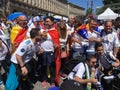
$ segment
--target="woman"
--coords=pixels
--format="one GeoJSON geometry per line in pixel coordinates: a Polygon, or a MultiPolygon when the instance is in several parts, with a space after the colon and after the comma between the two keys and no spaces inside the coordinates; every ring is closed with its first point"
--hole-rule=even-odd
{"type": "Polygon", "coordinates": [[[61,54],[61,72],[62,72],[61,76],[65,77],[63,73],[64,71],[66,61],[68,57],[68,40],[69,36],[67,32],[66,24],[63,20],[59,22],[61,23],[58,24],[58,28],[60,39],[59,37],[60,42],[61,54]]]}

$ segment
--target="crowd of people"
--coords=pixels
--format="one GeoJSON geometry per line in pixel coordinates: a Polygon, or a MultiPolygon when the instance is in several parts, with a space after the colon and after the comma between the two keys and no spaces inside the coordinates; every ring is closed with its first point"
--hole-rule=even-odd
{"type": "Polygon", "coordinates": [[[8,20],[6,17],[2,17],[0,21],[0,68],[3,68],[5,72],[0,74],[0,87],[4,90],[33,90],[34,86],[33,84],[37,81],[41,82],[43,88],[47,88],[49,82],[51,87],[58,86],[60,90],[92,90],[92,88],[102,90],[118,90],[113,88],[113,81],[115,77],[115,70],[119,72],[120,60],[120,17],[116,18],[116,20],[112,21],[111,20],[107,21],[98,21],[93,17],[85,20],[82,16],[78,16],[70,15],[67,22],[64,20],[55,21],[53,16],[47,16],[44,18],[37,16],[30,18],[23,14],[22,14],[12,20],[8,20]],[[61,78],[65,80],[61,83],[61,78]],[[71,65],[74,64],[74,67],[71,65]],[[71,62],[74,61],[74,63],[71,62]],[[71,66],[71,71],[70,69],[71,66]]]}

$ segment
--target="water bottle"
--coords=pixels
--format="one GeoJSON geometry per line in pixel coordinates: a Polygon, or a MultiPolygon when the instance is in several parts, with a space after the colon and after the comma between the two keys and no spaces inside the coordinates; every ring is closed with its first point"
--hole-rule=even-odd
{"type": "Polygon", "coordinates": [[[87,83],[87,90],[91,90],[92,88],[91,89],[92,84],[91,83],[87,83]]]}

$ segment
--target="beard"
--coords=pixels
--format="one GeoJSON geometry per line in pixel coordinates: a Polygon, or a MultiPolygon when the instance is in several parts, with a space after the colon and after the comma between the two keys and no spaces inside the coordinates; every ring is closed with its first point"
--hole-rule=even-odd
{"type": "Polygon", "coordinates": [[[36,38],[36,42],[40,42],[41,39],[40,38],[36,38]]]}

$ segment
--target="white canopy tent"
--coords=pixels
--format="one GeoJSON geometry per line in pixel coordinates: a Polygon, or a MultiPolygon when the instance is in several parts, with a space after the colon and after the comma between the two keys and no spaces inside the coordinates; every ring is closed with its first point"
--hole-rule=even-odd
{"type": "Polygon", "coordinates": [[[118,16],[118,14],[113,12],[110,8],[107,8],[102,14],[98,15],[98,20],[113,20],[117,18],[118,16]]]}

